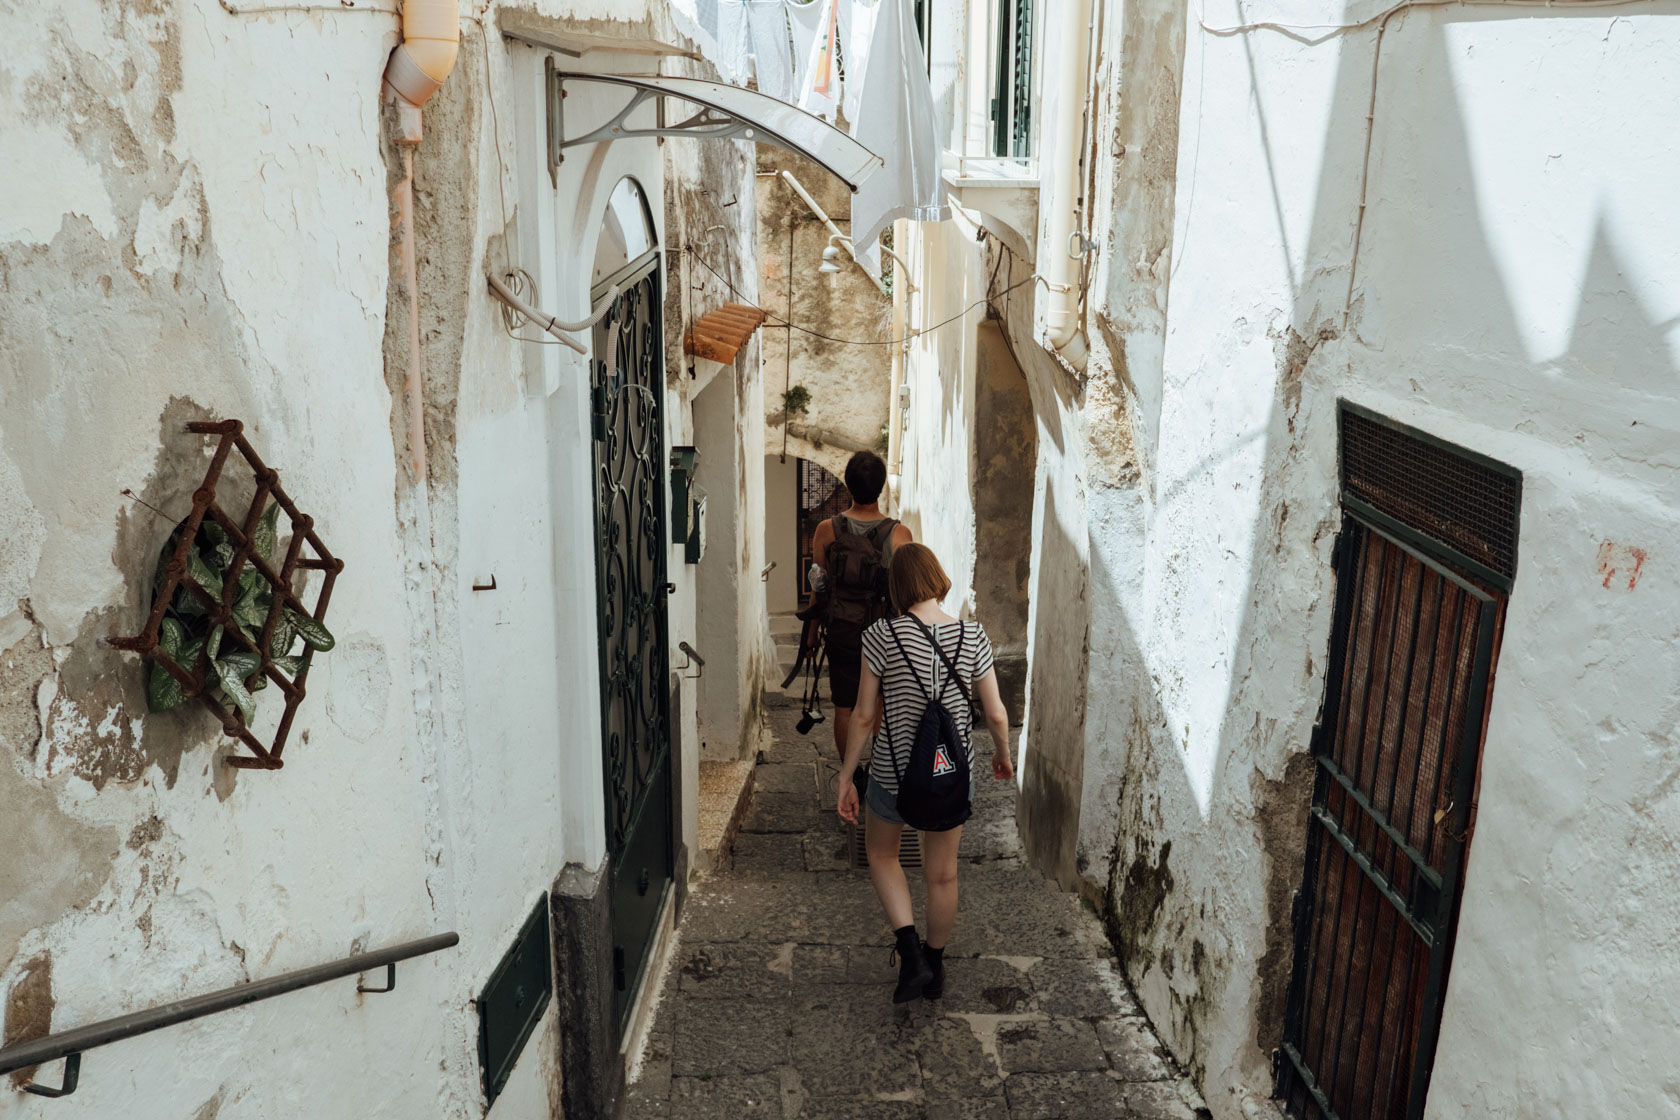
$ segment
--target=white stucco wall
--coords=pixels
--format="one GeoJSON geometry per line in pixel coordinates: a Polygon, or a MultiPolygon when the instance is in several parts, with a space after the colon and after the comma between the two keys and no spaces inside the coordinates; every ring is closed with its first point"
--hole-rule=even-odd
{"type": "MultiPolygon", "coordinates": [[[[599,866],[604,849],[587,364],[567,349],[511,340],[481,281],[486,269],[518,263],[536,278],[540,305],[564,317],[583,314],[601,210],[620,177],[635,176],[664,224],[665,152],[652,141],[573,150],[552,185],[545,164],[541,53],[467,19],[456,73],[426,110],[426,141],[418,148],[421,275],[432,485],[422,501],[407,479],[404,407],[389,338],[392,151],[382,148],[379,79],[398,27],[391,12],[333,10],[236,16],[214,0],[146,6],[52,5],[0,15],[0,35],[17,45],[3,72],[19,110],[0,123],[0,151],[33,173],[0,183],[0,749],[0,993],[50,969],[50,1027],[58,1030],[441,930],[459,931],[460,947],[401,967],[394,994],[358,997],[351,979],[88,1053],[76,1095],[56,1103],[0,1089],[0,1117],[480,1116],[475,997],[536,901],[565,863],[599,866]],[[214,727],[176,715],[145,716],[138,659],[98,648],[101,637],[137,630],[154,559],[171,525],[121,494],[125,487],[170,513],[184,509],[204,463],[182,424],[205,415],[236,417],[346,567],[327,615],[339,645],[316,660],[280,772],[234,772],[221,763],[214,727]]],[[[492,1113],[543,1116],[559,1108],[553,1008],[492,1113]]],[[[660,10],[583,2],[527,6],[528,18],[590,20],[589,29],[673,36],[660,10]]],[[[674,549],[671,643],[693,634],[695,589],[674,549]]],[[[667,395],[669,443],[690,429],[682,391],[667,395]]],[[[607,106],[586,90],[568,98],[569,122],[607,106]]],[[[749,392],[739,426],[757,432],[762,401],[749,392]]],[[[673,717],[694,732],[693,694],[673,717]]],[[[743,509],[763,497],[743,475],[743,509]]]]}
{"type": "MultiPolygon", "coordinates": [[[[1519,582],[1511,599],[1481,774],[1481,799],[1428,1114],[1433,1117],[1657,1114],[1675,1109],[1673,1058],[1649,1042],[1675,1034],[1671,977],[1653,971],[1650,950],[1672,925],[1671,852],[1680,824],[1662,756],[1674,722],[1643,674],[1672,675],[1673,604],[1599,573],[1601,546],[1659,554],[1680,536],[1672,499],[1675,362],[1676,228],[1657,201],[1677,169],[1657,137],[1675,124],[1662,87],[1680,25],[1662,6],[1559,18],[1525,10],[1414,11],[1391,21],[1384,36],[1366,220],[1352,307],[1345,308],[1375,34],[1356,34],[1311,48],[1265,32],[1227,39],[1191,30],[1184,74],[1177,207],[1158,457],[1148,490],[1140,626],[1151,686],[1134,703],[1159,720],[1130,765],[1155,779],[1122,813],[1121,841],[1143,839],[1137,857],[1171,867],[1172,883],[1133,963],[1144,1005],[1205,1076],[1215,1115],[1235,1115],[1268,1081],[1262,1040],[1275,1028],[1261,960],[1287,940],[1278,895],[1298,869],[1275,839],[1320,695],[1329,620],[1328,550],[1334,529],[1335,399],[1343,395],[1524,470],[1519,582]]],[[[1242,9],[1240,19],[1331,24],[1340,10],[1242,9]]],[[[1216,27],[1239,21],[1233,7],[1206,14],[1216,27]]]]}
{"type": "MultiPolygon", "coordinates": [[[[1212,34],[1248,20],[1326,30],[1376,11],[1310,3],[1192,10],[1182,65],[1166,9],[1105,7],[1099,70],[1091,361],[1077,383],[1022,353],[1039,419],[1025,784],[1047,744],[1078,740],[1058,795],[1072,836],[1027,843],[1043,867],[1107,895],[1110,923],[1149,1015],[1202,1084],[1216,1118],[1265,1115],[1291,951],[1289,897],[1297,887],[1311,766],[1304,754],[1324,683],[1336,511],[1336,398],[1347,397],[1524,471],[1520,570],[1504,630],[1455,957],[1427,1114],[1431,1117],[1658,1115],[1675,1111],[1676,976],[1656,963],[1672,943],[1680,804],[1673,791],[1674,604],[1660,559],[1680,542],[1673,492],[1680,233],[1664,202],[1676,172],[1669,82],[1680,15],[1669,2],[1593,9],[1423,8],[1390,19],[1383,37],[1366,214],[1351,305],[1348,298],[1376,25],[1307,45],[1273,30],[1212,34]],[[1057,738],[1034,733],[1055,707],[1057,738]]],[[[915,410],[940,384],[931,355],[912,354],[904,498],[926,537],[961,555],[965,516],[940,499],[981,417],[915,410]]],[[[961,221],[921,230],[923,260],[962,243],[961,221]]],[[[934,280],[928,317],[952,313],[934,280]]]]}

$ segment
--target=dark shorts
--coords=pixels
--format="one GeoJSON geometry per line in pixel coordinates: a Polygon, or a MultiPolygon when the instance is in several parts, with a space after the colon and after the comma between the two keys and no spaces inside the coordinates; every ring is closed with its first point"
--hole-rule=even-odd
{"type": "Polygon", "coordinates": [[[828,659],[832,701],[836,707],[850,709],[856,706],[861,674],[862,659],[861,640],[864,627],[851,623],[835,621],[829,624],[826,633],[826,654],[828,659]]]}

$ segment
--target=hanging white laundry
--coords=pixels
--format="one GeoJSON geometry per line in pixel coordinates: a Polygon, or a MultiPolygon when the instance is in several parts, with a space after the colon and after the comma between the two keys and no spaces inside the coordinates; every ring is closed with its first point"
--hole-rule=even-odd
{"type": "Polygon", "coordinates": [[[861,96],[873,41],[873,36],[877,15],[882,6],[875,0],[847,0],[846,10],[842,12],[842,26],[849,16],[850,29],[841,40],[844,48],[843,95],[842,103],[846,121],[850,124],[858,120],[861,106],[861,96]]]}
{"type": "Polygon", "coordinates": [[[715,60],[723,80],[738,85],[744,85],[751,70],[749,64],[751,49],[746,22],[748,7],[747,0],[717,0],[715,36],[719,50],[715,60]]]}
{"type": "Polygon", "coordinates": [[[825,0],[810,0],[800,3],[786,0],[784,8],[791,32],[793,67],[793,92],[788,99],[792,103],[799,104],[807,83],[813,51],[820,27],[825,25],[830,14],[830,4],[825,0]]]}
{"type": "Polygon", "coordinates": [[[814,36],[800,83],[799,108],[832,122],[839,115],[842,96],[842,55],[845,41],[841,23],[841,11],[846,10],[848,17],[845,30],[849,30],[849,7],[844,0],[822,0],[814,36]]]}
{"type": "Polygon", "coordinates": [[[746,27],[759,92],[791,104],[797,97],[795,57],[788,21],[788,8],[784,0],[750,0],[744,7],[746,27]]]}
{"type": "Polygon", "coordinates": [[[853,197],[852,230],[855,252],[879,273],[878,237],[892,220],[941,221],[949,218],[946,187],[941,172],[941,146],[930,87],[909,0],[880,0],[876,13],[873,40],[862,79],[860,107],[851,129],[853,137],[883,158],[884,166],[861,185],[853,197]]]}

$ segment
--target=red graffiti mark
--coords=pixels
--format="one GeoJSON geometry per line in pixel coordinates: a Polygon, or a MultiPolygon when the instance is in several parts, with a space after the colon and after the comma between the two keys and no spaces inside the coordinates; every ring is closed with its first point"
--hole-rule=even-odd
{"type": "Polygon", "coordinates": [[[1601,586],[1610,590],[1613,582],[1620,585],[1620,577],[1625,578],[1625,590],[1632,591],[1638,583],[1647,555],[1646,550],[1632,546],[1618,545],[1613,542],[1606,541],[1601,544],[1597,558],[1599,574],[1603,577],[1601,586]]]}

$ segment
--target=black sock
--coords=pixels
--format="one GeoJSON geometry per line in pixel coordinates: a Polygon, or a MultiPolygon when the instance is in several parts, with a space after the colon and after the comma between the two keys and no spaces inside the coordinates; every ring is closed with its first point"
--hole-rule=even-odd
{"type": "Polygon", "coordinates": [[[924,943],[922,947],[924,956],[931,965],[939,965],[942,961],[944,947],[936,948],[924,943]]]}
{"type": "Polygon", "coordinates": [[[896,940],[902,945],[908,941],[919,943],[914,925],[910,924],[902,927],[895,928],[893,932],[896,940]]]}

